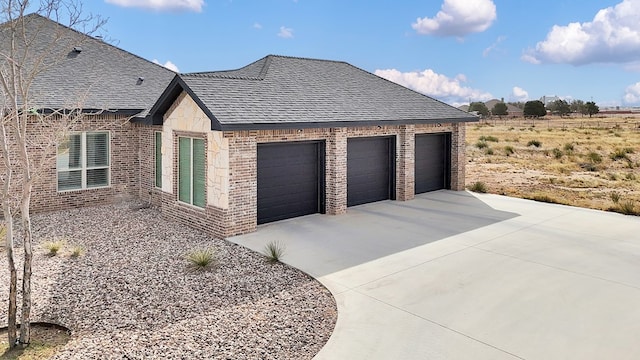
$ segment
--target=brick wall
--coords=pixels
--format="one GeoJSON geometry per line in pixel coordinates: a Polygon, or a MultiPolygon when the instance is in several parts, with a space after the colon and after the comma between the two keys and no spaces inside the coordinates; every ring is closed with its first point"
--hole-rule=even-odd
{"type": "MultiPolygon", "coordinates": [[[[58,116],[52,116],[44,119],[32,118],[29,124],[27,136],[30,140],[28,151],[34,164],[38,164],[37,169],[33,174],[34,181],[31,204],[31,211],[35,213],[73,208],[83,206],[91,206],[111,203],[135,197],[138,193],[140,176],[139,165],[137,131],[134,126],[127,121],[127,117],[111,114],[85,115],[81,120],[69,126],[69,119],[58,116]],[[57,170],[56,165],[57,145],[61,140],[60,134],[67,130],[72,132],[93,131],[108,131],[110,135],[110,186],[103,188],[59,192],[57,188],[57,170]]],[[[14,186],[22,180],[16,175],[13,180],[14,186]]],[[[18,195],[18,190],[16,186],[13,194],[18,195]]]]}
{"type": "Polygon", "coordinates": [[[306,129],[269,130],[224,132],[223,137],[229,140],[229,208],[224,209],[208,205],[203,209],[179,203],[177,199],[177,188],[172,194],[161,191],[153,187],[154,171],[154,132],[162,127],[140,126],[138,130],[140,159],[147,159],[139,163],[139,172],[142,176],[139,182],[139,196],[161,207],[163,215],[169,219],[201,230],[219,237],[225,237],[255,231],[257,224],[257,148],[259,143],[274,142],[307,141],[325,141],[326,214],[341,214],[347,211],[347,139],[353,137],[396,136],[396,195],[398,200],[411,200],[414,196],[415,177],[414,171],[415,135],[426,133],[451,133],[451,188],[455,190],[464,190],[464,124],[430,124],[428,125],[404,125],[400,126],[306,129]]]}

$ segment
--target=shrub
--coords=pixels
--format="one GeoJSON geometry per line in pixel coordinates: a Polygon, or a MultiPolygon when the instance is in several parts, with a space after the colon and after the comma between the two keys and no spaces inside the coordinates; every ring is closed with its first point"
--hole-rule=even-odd
{"type": "Polygon", "coordinates": [[[583,169],[587,171],[594,172],[594,171],[598,171],[598,167],[595,164],[591,163],[581,163],[580,166],[583,169]]]}
{"type": "Polygon", "coordinates": [[[481,141],[488,142],[499,142],[499,139],[497,137],[493,136],[482,136],[478,139],[481,141]]]}
{"type": "Polygon", "coordinates": [[[269,263],[273,263],[280,262],[281,257],[285,254],[285,246],[278,241],[272,241],[265,245],[264,253],[269,263]]]}
{"type": "Polygon", "coordinates": [[[617,204],[618,203],[619,203],[621,197],[619,193],[615,192],[614,192],[610,194],[610,198],[612,201],[613,202],[617,204]]]}
{"type": "Polygon", "coordinates": [[[214,250],[210,249],[200,249],[191,251],[186,255],[186,259],[189,263],[188,267],[194,271],[204,271],[210,269],[216,262],[214,250]]]}
{"type": "Polygon", "coordinates": [[[478,181],[474,183],[469,187],[469,190],[474,192],[481,193],[485,193],[489,190],[488,189],[485,183],[480,181],[478,181]]]}
{"type": "Polygon", "coordinates": [[[591,161],[592,163],[597,164],[595,163],[600,163],[602,162],[602,158],[601,155],[595,152],[591,152],[587,154],[587,159],[591,161]]]}
{"type": "Polygon", "coordinates": [[[560,149],[556,148],[552,149],[553,155],[556,159],[561,159],[563,155],[562,151],[560,149]]]}
{"type": "Polygon", "coordinates": [[[530,140],[527,144],[527,146],[533,146],[537,148],[538,148],[543,144],[540,141],[536,140],[530,140]]]}
{"type": "Polygon", "coordinates": [[[480,141],[475,144],[478,149],[483,149],[488,147],[488,144],[484,141],[480,141]]]}
{"type": "Polygon", "coordinates": [[[81,256],[85,253],[85,249],[81,246],[74,246],[71,251],[71,255],[69,255],[73,258],[76,258],[81,256]]]}
{"type": "Polygon", "coordinates": [[[547,203],[560,203],[559,201],[552,197],[548,195],[544,194],[536,194],[528,198],[531,200],[547,203]]]}
{"type": "Polygon", "coordinates": [[[627,154],[629,153],[626,151],[630,149],[616,149],[610,156],[611,159],[615,161],[624,159],[625,160],[630,161],[630,160],[627,154]]]}
{"type": "Polygon", "coordinates": [[[63,248],[65,244],[65,240],[61,239],[60,240],[50,241],[43,243],[43,248],[48,251],[48,255],[53,257],[57,255],[59,251],[63,248]]]}
{"type": "Polygon", "coordinates": [[[512,154],[514,154],[515,151],[513,147],[511,146],[505,146],[504,149],[505,155],[508,156],[512,154]]]}
{"type": "Polygon", "coordinates": [[[634,173],[627,173],[625,177],[626,177],[627,180],[636,180],[636,177],[634,173]]]}
{"type": "Polygon", "coordinates": [[[640,215],[640,209],[636,209],[636,203],[630,200],[625,200],[627,201],[619,202],[617,208],[613,210],[626,215],[640,215]]]}
{"type": "Polygon", "coordinates": [[[485,154],[488,155],[494,155],[494,150],[492,148],[488,147],[485,150],[485,154]]]}
{"type": "Polygon", "coordinates": [[[565,152],[569,155],[574,151],[574,144],[570,143],[566,143],[563,148],[565,152]]]}

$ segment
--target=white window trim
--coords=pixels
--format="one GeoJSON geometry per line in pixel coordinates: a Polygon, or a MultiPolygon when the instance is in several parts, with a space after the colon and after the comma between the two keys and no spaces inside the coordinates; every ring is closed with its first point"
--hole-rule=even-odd
{"type": "MultiPolygon", "coordinates": [[[[111,155],[111,135],[110,131],[86,131],[82,132],[71,132],[67,135],[76,135],[80,134],[81,142],[81,154],[80,158],[81,164],[79,168],[61,170],[56,168],[56,187],[58,192],[61,193],[85,190],[89,190],[107,188],[111,186],[111,166],[112,162],[111,155]],[[89,133],[106,133],[108,137],[108,156],[109,162],[107,166],[100,166],[86,167],[86,135],[89,133]],[[81,171],[81,188],[59,190],[59,174],[62,172],[71,172],[74,171],[81,171]],[[101,186],[87,187],[87,170],[93,170],[96,169],[107,169],[107,185],[101,186]]],[[[58,156],[57,149],[56,149],[56,160],[58,156]]]]}
{"type": "MultiPolygon", "coordinates": [[[[195,156],[193,156],[194,148],[193,144],[195,139],[205,140],[199,137],[187,136],[178,136],[178,168],[177,191],[177,198],[179,203],[197,210],[204,210],[206,207],[206,187],[205,190],[205,194],[203,194],[205,198],[205,206],[203,207],[194,204],[194,177],[193,173],[195,156]],[[179,171],[180,163],[180,148],[179,144],[180,138],[184,138],[189,139],[190,143],[190,156],[189,160],[190,172],[190,201],[192,202],[187,202],[180,200],[180,169],[179,171]]],[[[205,163],[204,165],[206,170],[206,153],[205,156],[205,163]]],[[[205,183],[206,185],[206,179],[204,179],[205,183]]]]}
{"type": "Polygon", "coordinates": [[[163,136],[161,131],[155,131],[154,134],[154,172],[153,176],[154,188],[158,189],[162,189],[164,181],[163,176],[163,168],[164,164],[162,150],[163,136]],[[161,183],[159,187],[157,181],[157,161],[158,161],[157,157],[158,153],[157,145],[157,139],[159,133],[160,135],[161,148],[160,151],[160,171],[161,169],[160,177],[161,183]]]}

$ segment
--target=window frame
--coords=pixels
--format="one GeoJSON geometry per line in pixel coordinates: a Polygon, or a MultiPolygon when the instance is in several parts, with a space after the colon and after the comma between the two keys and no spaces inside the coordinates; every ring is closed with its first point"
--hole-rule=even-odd
{"type": "Polygon", "coordinates": [[[56,146],[56,188],[58,193],[107,188],[111,187],[111,168],[112,164],[111,157],[111,131],[82,131],[80,132],[70,132],[61,143],[56,146]],[[80,165],[74,168],[60,169],[59,166],[60,146],[65,142],[69,141],[69,137],[80,135],[80,165]],[[97,165],[89,166],[87,158],[88,151],[87,146],[87,134],[106,134],[106,157],[107,165],[97,165]],[[68,173],[75,172],[80,170],[81,176],[80,187],[74,188],[70,188],[60,189],[60,173],[68,173]],[[106,185],[93,186],[89,186],[87,180],[88,179],[87,172],[93,170],[98,170],[100,169],[106,169],[106,185]]]}
{"type": "Polygon", "coordinates": [[[163,164],[162,153],[162,131],[156,131],[154,137],[154,187],[157,188],[162,189],[162,168],[163,164]]]}
{"type": "Polygon", "coordinates": [[[195,136],[185,136],[179,135],[177,138],[177,171],[176,192],[178,202],[190,206],[200,209],[204,209],[207,205],[206,188],[207,167],[206,158],[206,142],[204,138],[195,136]],[[181,192],[181,187],[183,183],[182,179],[183,173],[182,166],[181,139],[185,139],[189,140],[189,152],[188,156],[189,174],[188,184],[189,188],[188,200],[183,199],[181,192]],[[203,177],[200,181],[202,193],[197,198],[201,199],[202,203],[196,203],[196,188],[196,179],[194,176],[195,163],[194,148],[194,144],[196,141],[200,141],[202,150],[202,160],[201,169],[203,177]]]}

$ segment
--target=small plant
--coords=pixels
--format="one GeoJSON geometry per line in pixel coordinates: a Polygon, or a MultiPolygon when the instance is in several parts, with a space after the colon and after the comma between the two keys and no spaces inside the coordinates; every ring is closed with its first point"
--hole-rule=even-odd
{"type": "Polygon", "coordinates": [[[627,215],[640,215],[640,209],[636,209],[636,205],[634,202],[630,200],[625,200],[627,201],[620,202],[616,205],[618,205],[615,211],[627,215]]]}
{"type": "Polygon", "coordinates": [[[65,240],[56,240],[54,241],[48,241],[44,243],[42,245],[44,249],[48,251],[48,255],[52,257],[57,255],[59,251],[63,248],[66,242],[65,240]]]}
{"type": "Polygon", "coordinates": [[[481,193],[485,193],[489,190],[488,189],[485,183],[480,181],[478,181],[474,183],[469,187],[469,190],[474,192],[481,193]]]}
{"type": "Polygon", "coordinates": [[[591,163],[581,163],[580,166],[583,169],[587,171],[592,172],[598,171],[598,167],[595,164],[591,163]]]}
{"type": "Polygon", "coordinates": [[[620,160],[625,160],[630,161],[630,160],[627,154],[629,153],[628,150],[634,151],[633,150],[628,148],[626,149],[616,149],[610,156],[611,159],[615,161],[620,160]]]}
{"type": "Polygon", "coordinates": [[[494,150],[492,148],[488,147],[485,150],[485,154],[488,155],[494,155],[494,150]]]}
{"type": "Polygon", "coordinates": [[[480,141],[475,144],[478,149],[483,149],[488,147],[488,144],[484,141],[480,141]]]}
{"type": "Polygon", "coordinates": [[[561,159],[563,157],[563,153],[560,149],[556,148],[555,147],[552,151],[553,155],[555,159],[561,159]]]}
{"type": "Polygon", "coordinates": [[[264,253],[269,263],[273,263],[280,262],[281,257],[285,254],[285,246],[281,243],[277,241],[272,241],[265,245],[264,253]]]}
{"type": "Polygon", "coordinates": [[[499,142],[499,139],[497,137],[493,136],[480,136],[479,140],[481,141],[488,142],[499,142]]]}
{"type": "Polygon", "coordinates": [[[551,203],[560,203],[559,201],[552,197],[548,195],[544,194],[536,194],[529,198],[530,199],[538,202],[551,203]]]}
{"type": "Polygon", "coordinates": [[[574,150],[574,144],[570,143],[565,143],[563,147],[564,151],[568,154],[571,154],[574,150]]]}
{"type": "Polygon", "coordinates": [[[625,176],[627,180],[632,180],[630,181],[636,180],[636,177],[634,173],[627,173],[625,176]]]}
{"type": "Polygon", "coordinates": [[[514,154],[515,151],[513,147],[509,145],[504,147],[504,152],[506,156],[508,156],[512,154],[514,154]]]}
{"type": "Polygon", "coordinates": [[[85,249],[81,246],[74,246],[71,251],[71,252],[70,256],[73,258],[77,258],[85,254],[85,249]]]}
{"type": "Polygon", "coordinates": [[[211,249],[202,249],[198,250],[194,250],[186,254],[186,259],[189,263],[189,268],[195,271],[205,271],[211,268],[215,263],[215,252],[211,249]]]}
{"type": "Polygon", "coordinates": [[[611,199],[613,203],[618,204],[621,198],[620,194],[616,192],[614,192],[610,194],[610,199],[611,199]]]}
{"type": "Polygon", "coordinates": [[[588,159],[594,164],[603,162],[602,161],[602,156],[599,154],[595,152],[589,152],[587,155],[587,159],[588,159]]]}
{"type": "Polygon", "coordinates": [[[527,144],[527,146],[533,146],[537,148],[538,148],[543,144],[538,140],[530,140],[527,144]]]}

